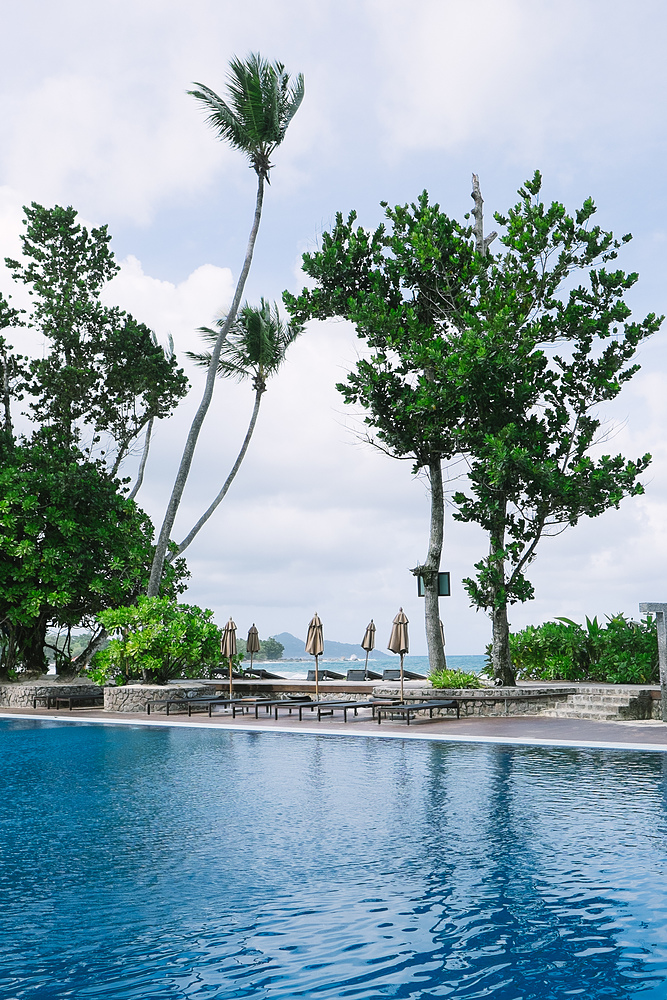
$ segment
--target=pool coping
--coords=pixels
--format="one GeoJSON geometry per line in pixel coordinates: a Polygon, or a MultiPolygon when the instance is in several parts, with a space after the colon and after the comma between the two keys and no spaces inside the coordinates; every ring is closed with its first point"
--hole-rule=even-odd
{"type": "Polygon", "coordinates": [[[609,740],[519,736],[458,734],[423,732],[408,729],[376,731],[356,728],[316,728],[300,724],[298,728],[278,723],[270,725],[260,723],[248,724],[235,719],[229,723],[199,720],[195,721],[177,720],[173,718],[156,719],[134,715],[127,718],[103,718],[99,716],[57,716],[37,713],[7,712],[0,709],[0,719],[15,719],[45,721],[70,724],[87,724],[156,727],[172,727],[194,729],[211,729],[219,731],[240,731],[248,733],[256,732],[325,737],[337,736],[363,738],[417,740],[444,743],[466,743],[515,746],[539,746],[564,749],[573,748],[667,753],[667,744],[624,742],[609,740]]]}

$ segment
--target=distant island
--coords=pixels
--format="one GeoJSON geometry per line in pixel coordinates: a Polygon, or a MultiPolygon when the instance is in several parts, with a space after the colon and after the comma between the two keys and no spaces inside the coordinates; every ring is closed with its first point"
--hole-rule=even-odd
{"type": "MultiPolygon", "coordinates": [[[[364,660],[366,654],[361,645],[339,642],[325,639],[323,658],[344,658],[349,660],[353,655],[359,659],[364,660]]],[[[305,645],[305,640],[298,638],[287,632],[283,632],[272,637],[284,647],[283,658],[287,659],[294,658],[306,658],[305,645]]],[[[369,662],[378,660],[391,659],[390,655],[376,649],[369,653],[369,662]]]]}

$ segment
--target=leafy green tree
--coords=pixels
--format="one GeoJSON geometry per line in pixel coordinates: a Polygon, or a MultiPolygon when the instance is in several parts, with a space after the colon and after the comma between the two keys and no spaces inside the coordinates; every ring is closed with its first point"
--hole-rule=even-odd
{"type": "Polygon", "coordinates": [[[622,244],[590,221],[596,209],[589,198],[573,218],[558,202],[546,207],[540,199],[541,177],[537,172],[506,217],[495,215],[506,231],[499,255],[489,254],[490,237],[484,238],[481,193],[474,177],[475,225],[464,227],[449,218],[423,194],[415,205],[384,209],[388,223],[371,232],[357,226],[355,212],[323,236],[321,250],[304,256],[304,269],[316,286],[284,299],[291,314],[300,320],[340,315],[352,321],[369,350],[340,388],[347,402],[361,404],[378,445],[394,457],[413,459],[413,471],[427,470],[431,488],[431,534],[427,561],[413,571],[425,577],[426,631],[432,672],[444,669],[436,586],[441,551],[444,511],[441,462],[458,456],[466,461],[470,488],[454,494],[457,519],[478,522],[490,535],[490,555],[477,564],[478,577],[464,581],[475,605],[488,611],[493,622],[493,665],[504,683],[515,683],[509,651],[508,604],[532,598],[533,590],[523,571],[534,557],[540,538],[619,504],[622,497],[643,492],[638,479],[650,456],[628,462],[620,456],[589,457],[600,425],[593,408],[614,397],[638,368],[630,363],[639,344],[659,327],[661,320],[652,314],[640,323],[629,322],[624,296],[638,276],[605,269],[622,244]]]}
{"type": "Polygon", "coordinates": [[[14,279],[27,285],[34,305],[26,324],[44,336],[47,347],[42,358],[13,358],[14,369],[21,374],[17,387],[27,400],[27,412],[37,428],[32,432],[53,446],[79,449],[89,458],[95,457],[112,477],[116,475],[133,442],[152,418],[167,417],[187,391],[187,381],[172,355],[165,355],[148,327],[116,307],[105,307],[99,300],[105,284],[120,270],[108,245],[110,241],[106,225],[89,231],[77,222],[77,213],[72,207],[47,209],[35,203],[24,209],[26,231],[22,238],[23,261],[5,259],[14,279]],[[97,447],[104,436],[105,447],[100,453],[97,447]]]}
{"type": "MultiPolygon", "coordinates": [[[[128,604],[145,588],[152,554],[152,525],[146,514],[119,492],[117,482],[102,474],[97,464],[83,461],[69,449],[55,449],[40,443],[18,445],[3,457],[0,479],[0,677],[13,677],[19,669],[41,672],[47,668],[44,652],[47,629],[52,625],[69,633],[72,627],[94,627],[97,614],[109,606],[128,604]]],[[[101,637],[98,629],[73,665],[63,651],[56,654],[56,671],[72,673],[85,664],[89,651],[101,637]]],[[[183,589],[184,565],[182,561],[165,575],[165,592],[173,594],[183,589]]]]}
{"type": "Polygon", "coordinates": [[[270,637],[267,639],[260,641],[260,657],[270,660],[277,660],[281,659],[284,651],[284,645],[274,638],[270,637]]]}
{"type": "MultiPolygon", "coordinates": [[[[151,521],[124,493],[116,475],[134,440],[150,420],[168,415],[187,390],[185,375],[157,344],[150,330],[117,308],[103,306],[99,298],[105,284],[117,271],[105,226],[89,231],[77,223],[74,208],[47,209],[34,203],[26,212],[22,261],[6,259],[15,279],[28,285],[33,304],[26,320],[0,296],[0,328],[20,336],[25,325],[43,335],[45,348],[40,358],[17,354],[4,337],[0,337],[0,374],[2,379],[3,411],[0,457],[0,674],[12,677],[17,670],[45,670],[44,647],[47,627],[54,626],[70,635],[72,627],[90,625],[99,611],[110,605],[128,603],[146,588],[153,551],[151,521]],[[13,410],[21,405],[29,421],[17,435],[13,410]]],[[[82,667],[93,649],[89,647],[73,663],[61,652],[56,653],[56,669],[71,671],[82,667]]],[[[164,576],[165,592],[176,593],[184,573],[183,561],[164,576]]],[[[96,631],[93,646],[102,635],[96,631]]]]}
{"type": "MultiPolygon", "coordinates": [[[[220,491],[210,505],[172,555],[167,557],[168,561],[187,548],[225,497],[244,459],[257,422],[262,397],[266,389],[267,380],[277,373],[285,359],[286,351],[303,330],[300,325],[283,323],[276,304],[272,305],[262,298],[260,307],[254,307],[247,304],[242,308],[221,350],[218,365],[218,375],[242,381],[250,378],[255,394],[255,401],[248,428],[241,448],[234,464],[220,491]]],[[[198,353],[188,352],[188,356],[199,365],[208,369],[212,352],[198,353]]],[[[201,328],[205,341],[213,346],[217,340],[217,332],[208,328],[201,328]]],[[[220,319],[218,328],[225,323],[227,319],[220,319]]]]}
{"type": "Polygon", "coordinates": [[[194,84],[198,89],[189,92],[202,104],[208,116],[207,120],[219,136],[247,157],[257,176],[258,184],[254,217],[244,261],[229,311],[219,330],[211,352],[203,395],[190,429],[156,546],[148,593],[154,597],[158,592],[170,536],[189,474],[199,434],[210,405],[223,344],[231,331],[241,302],[252,259],[261,217],[265,183],[269,182],[272,155],[284,139],[288,127],[300,105],[304,94],[303,76],[299,75],[292,84],[282,62],[269,63],[258,54],[251,54],[245,60],[231,59],[228,83],[228,103],[201,83],[194,84]]]}
{"type": "Polygon", "coordinates": [[[96,654],[92,672],[98,681],[107,682],[112,679],[119,683],[140,680],[146,683],[165,684],[171,679],[183,677],[200,677],[219,665],[221,658],[220,648],[221,630],[212,622],[213,612],[194,606],[179,604],[169,598],[148,598],[141,595],[135,605],[106,610],[100,613],[99,620],[109,634],[113,636],[107,647],[96,654]]]}

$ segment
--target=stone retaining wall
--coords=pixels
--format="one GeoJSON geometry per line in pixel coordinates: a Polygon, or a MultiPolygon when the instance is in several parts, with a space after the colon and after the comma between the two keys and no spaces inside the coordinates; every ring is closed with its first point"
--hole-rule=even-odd
{"type": "Polygon", "coordinates": [[[102,689],[86,679],[65,682],[54,680],[44,680],[32,682],[20,682],[0,684],[0,707],[15,708],[27,707],[32,708],[34,700],[37,699],[37,707],[46,707],[48,698],[78,696],[93,696],[102,694],[102,689]]]}
{"type": "MultiPolygon", "coordinates": [[[[537,715],[565,701],[575,691],[572,687],[522,689],[518,688],[444,689],[438,689],[428,685],[418,687],[412,686],[404,689],[404,701],[409,702],[434,701],[441,699],[458,699],[460,703],[460,713],[462,717],[480,716],[537,715]],[[529,698],[521,697],[527,695],[533,696],[529,698]]],[[[400,696],[400,683],[384,683],[373,688],[373,696],[377,698],[396,698],[400,696]]],[[[441,713],[436,710],[436,714],[446,714],[455,713],[455,709],[443,709],[441,713]]]]}
{"type": "MultiPolygon", "coordinates": [[[[152,700],[200,697],[216,697],[215,687],[202,684],[190,685],[168,685],[164,686],[136,684],[121,686],[105,686],[104,691],[104,710],[109,712],[126,713],[146,713],[146,703],[152,700]]],[[[166,705],[151,707],[151,714],[158,713],[166,714],[166,705]]],[[[170,713],[178,710],[178,706],[170,706],[170,713]]]]}

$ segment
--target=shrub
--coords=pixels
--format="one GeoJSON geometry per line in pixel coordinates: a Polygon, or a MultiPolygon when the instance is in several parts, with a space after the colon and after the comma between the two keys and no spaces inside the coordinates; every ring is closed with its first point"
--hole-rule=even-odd
{"type": "Polygon", "coordinates": [[[431,673],[429,678],[434,688],[440,688],[455,689],[468,688],[478,688],[482,686],[477,674],[458,670],[450,670],[446,669],[431,673]]]}
{"type": "Polygon", "coordinates": [[[607,617],[606,627],[594,619],[586,618],[586,628],[565,617],[539,626],[528,626],[519,632],[510,635],[510,649],[517,676],[525,679],[587,681],[626,684],[654,683],[659,679],[658,666],[657,634],[654,617],[648,615],[638,623],[627,619],[621,614],[607,617]]]}
{"type": "Polygon", "coordinates": [[[121,684],[138,680],[148,683],[165,684],[168,680],[183,677],[207,677],[221,662],[220,643],[221,631],[212,621],[212,611],[177,603],[167,598],[139,597],[137,605],[104,611],[99,616],[99,621],[112,637],[107,647],[95,655],[89,674],[98,683],[107,683],[111,680],[121,684]]]}

